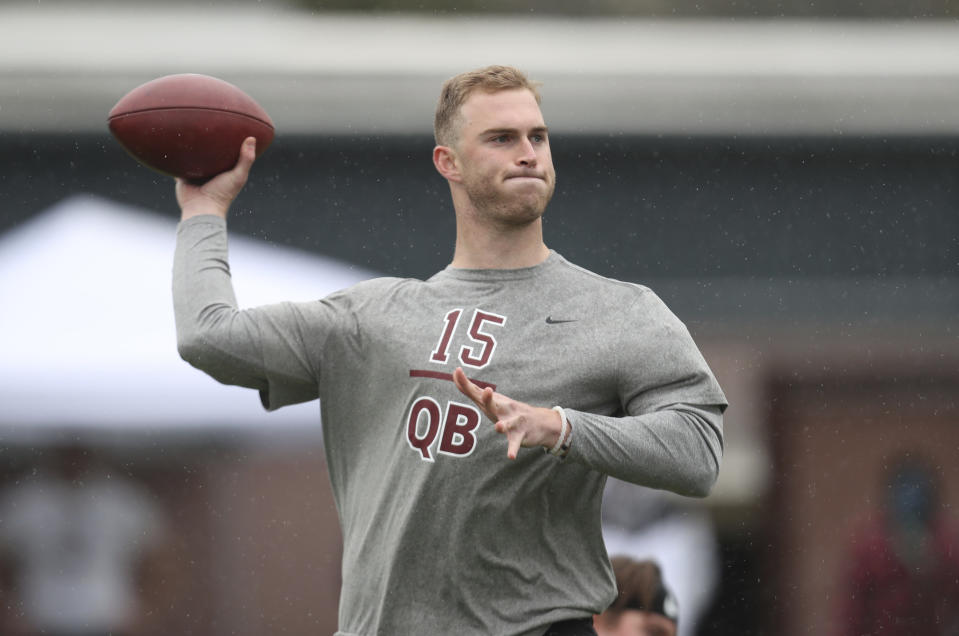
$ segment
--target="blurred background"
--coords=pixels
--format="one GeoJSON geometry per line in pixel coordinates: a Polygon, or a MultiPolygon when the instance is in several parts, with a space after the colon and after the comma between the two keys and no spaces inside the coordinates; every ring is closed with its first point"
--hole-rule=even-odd
{"type": "Polygon", "coordinates": [[[177,210],[172,181],[136,164],[107,133],[106,113],[129,89],[164,74],[191,72],[214,75],[242,87],[270,113],[278,132],[231,213],[233,267],[240,304],[311,299],[376,274],[428,278],[452,257],[453,218],[446,185],[431,166],[433,108],[442,80],[463,70],[494,63],[516,65],[540,82],[559,184],[545,219],[546,242],[569,259],[604,275],[651,286],[689,327],[729,397],[723,469],[713,495],[695,502],[612,484],[604,512],[610,550],[659,559],[683,609],[682,634],[860,634],[893,618],[911,634],[959,634],[955,516],[959,493],[959,4],[951,0],[702,3],[689,1],[384,1],[137,2],[0,2],[0,579],[0,633],[119,634],[322,634],[335,632],[340,536],[326,472],[317,403],[263,413],[255,393],[220,385],[178,360],[169,287],[177,210]]]}

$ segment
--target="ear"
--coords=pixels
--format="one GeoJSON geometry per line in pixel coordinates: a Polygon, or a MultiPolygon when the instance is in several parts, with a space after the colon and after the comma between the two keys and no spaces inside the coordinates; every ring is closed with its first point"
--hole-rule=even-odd
{"type": "Polygon", "coordinates": [[[603,635],[607,633],[607,628],[612,627],[608,624],[610,618],[601,614],[597,614],[593,616],[593,621],[594,631],[596,631],[598,635],[603,635]]]}
{"type": "Polygon", "coordinates": [[[460,182],[461,178],[458,159],[454,151],[451,147],[438,145],[434,148],[433,155],[433,159],[434,165],[439,173],[447,180],[453,182],[460,182]]]}

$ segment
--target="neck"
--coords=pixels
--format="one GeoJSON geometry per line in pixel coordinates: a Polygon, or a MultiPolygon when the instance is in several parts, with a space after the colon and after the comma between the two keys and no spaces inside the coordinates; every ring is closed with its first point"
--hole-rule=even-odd
{"type": "Polygon", "coordinates": [[[543,241],[541,218],[524,225],[494,228],[486,227],[481,228],[460,218],[457,223],[456,244],[452,266],[459,268],[474,269],[514,269],[535,266],[545,261],[549,255],[549,250],[543,241]]]}

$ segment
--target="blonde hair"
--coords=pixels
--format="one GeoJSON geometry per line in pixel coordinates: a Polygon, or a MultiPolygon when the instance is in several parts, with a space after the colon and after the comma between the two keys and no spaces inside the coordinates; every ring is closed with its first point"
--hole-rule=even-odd
{"type": "Polygon", "coordinates": [[[510,66],[492,65],[457,75],[447,80],[442,87],[434,119],[434,137],[437,145],[450,146],[458,139],[458,118],[462,105],[474,91],[479,90],[490,93],[513,89],[527,89],[533,94],[538,104],[541,100],[538,90],[539,83],[530,80],[522,71],[510,66]]]}

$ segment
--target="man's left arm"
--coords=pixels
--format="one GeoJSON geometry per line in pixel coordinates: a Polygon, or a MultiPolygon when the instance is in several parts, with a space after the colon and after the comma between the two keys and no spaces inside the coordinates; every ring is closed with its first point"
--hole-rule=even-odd
{"type": "Polygon", "coordinates": [[[628,482],[694,497],[706,497],[717,480],[723,451],[723,412],[727,405],[725,396],[685,327],[654,294],[649,291],[642,304],[641,321],[643,328],[637,329],[630,345],[619,348],[621,359],[617,361],[623,416],[608,416],[577,410],[560,402],[561,410],[532,406],[487,389],[481,389],[471,384],[459,370],[453,376],[461,392],[477,404],[495,424],[497,432],[507,436],[509,457],[514,459],[519,448],[539,446],[556,451],[567,460],[582,463],[597,471],[628,482]]]}
{"type": "Polygon", "coordinates": [[[706,497],[717,480],[723,451],[723,414],[728,401],[686,327],[652,291],[643,288],[630,308],[622,313],[623,327],[612,361],[615,365],[622,417],[610,417],[582,411],[566,410],[574,435],[568,458],[624,481],[695,497],[706,497]]]}
{"type": "Polygon", "coordinates": [[[609,417],[566,409],[573,435],[568,459],[584,463],[593,469],[624,481],[693,497],[707,497],[718,477],[723,449],[722,407],[717,405],[676,404],[658,411],[635,416],[609,417]]]}

